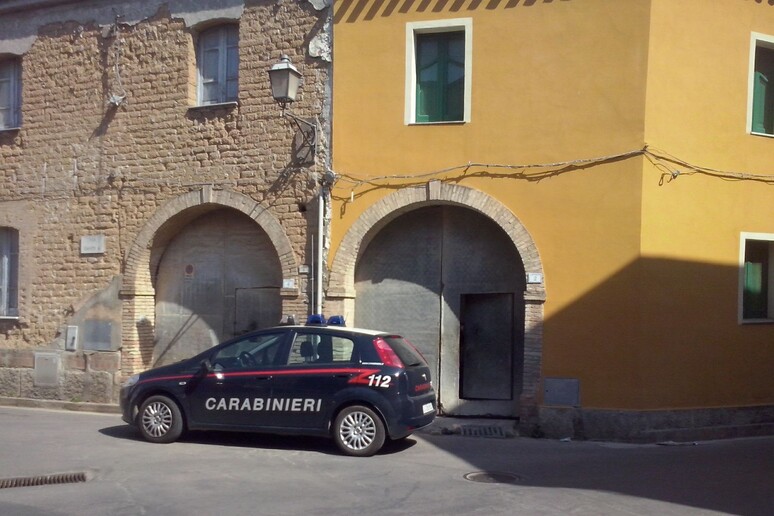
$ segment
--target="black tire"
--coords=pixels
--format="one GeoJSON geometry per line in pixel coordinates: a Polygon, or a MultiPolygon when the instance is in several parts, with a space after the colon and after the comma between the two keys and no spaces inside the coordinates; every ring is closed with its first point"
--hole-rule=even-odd
{"type": "Polygon", "coordinates": [[[142,404],[137,417],[137,425],[144,439],[156,443],[171,443],[179,438],[183,430],[183,423],[181,411],[174,401],[164,395],[154,395],[145,400],[142,404]]]}
{"type": "Polygon", "coordinates": [[[371,456],[380,450],[384,443],[386,434],[384,425],[380,417],[371,409],[365,406],[353,405],[345,408],[339,412],[335,419],[332,431],[334,440],[341,451],[349,456],[366,457],[371,456]]]}

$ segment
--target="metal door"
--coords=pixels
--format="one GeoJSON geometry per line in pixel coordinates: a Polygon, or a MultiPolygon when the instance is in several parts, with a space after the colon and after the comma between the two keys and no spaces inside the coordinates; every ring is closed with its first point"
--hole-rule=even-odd
{"type": "Polygon", "coordinates": [[[247,330],[279,323],[281,307],[281,267],[278,255],[267,234],[250,218],[233,210],[219,210],[204,214],[187,225],[167,245],[159,262],[156,284],[156,315],[154,361],[156,365],[171,363],[194,355],[247,330]]]}
{"type": "Polygon", "coordinates": [[[459,368],[460,372],[460,399],[475,400],[511,400],[513,396],[513,294],[467,294],[462,297],[459,368]]]}

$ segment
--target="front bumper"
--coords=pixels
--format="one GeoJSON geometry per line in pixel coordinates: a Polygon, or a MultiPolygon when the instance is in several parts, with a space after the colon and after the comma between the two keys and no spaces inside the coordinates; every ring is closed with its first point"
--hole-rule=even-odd
{"type": "Polygon", "coordinates": [[[131,393],[132,389],[124,387],[120,392],[120,405],[122,417],[123,421],[131,425],[135,425],[135,409],[132,405],[130,401],[131,393]]]}

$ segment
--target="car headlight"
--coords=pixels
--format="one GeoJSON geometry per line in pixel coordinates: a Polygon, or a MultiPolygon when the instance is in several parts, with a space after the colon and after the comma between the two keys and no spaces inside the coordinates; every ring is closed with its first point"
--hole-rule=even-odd
{"type": "Polygon", "coordinates": [[[140,376],[141,375],[137,374],[130,377],[124,382],[123,386],[124,388],[128,388],[138,383],[140,376]]]}

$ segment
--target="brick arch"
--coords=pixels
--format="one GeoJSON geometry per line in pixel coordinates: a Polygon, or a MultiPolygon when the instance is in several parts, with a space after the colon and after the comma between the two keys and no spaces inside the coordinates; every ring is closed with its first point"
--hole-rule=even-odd
{"type": "MultiPolygon", "coordinates": [[[[526,273],[544,273],[537,248],[530,234],[514,214],[497,200],[480,191],[457,185],[438,183],[429,183],[426,188],[408,188],[394,193],[377,202],[364,212],[346,234],[340,245],[332,264],[329,284],[328,297],[354,297],[354,274],[357,261],[361,253],[373,237],[385,226],[399,215],[426,205],[448,204],[472,209],[488,217],[500,227],[509,237],[520,254],[526,273]]],[[[527,297],[538,300],[545,300],[545,290],[542,284],[529,284],[527,288],[527,297]]]]}
{"type": "MultiPolygon", "coordinates": [[[[186,211],[211,207],[228,207],[244,213],[256,222],[265,231],[278,254],[284,279],[292,279],[297,286],[297,261],[289,239],[279,221],[268,209],[247,196],[229,190],[213,190],[210,186],[175,198],[163,205],[140,230],[126,254],[122,281],[121,296],[124,301],[122,317],[122,370],[126,376],[147,367],[151,364],[154,341],[155,295],[151,271],[151,249],[155,237],[170,220],[186,211]]],[[[288,289],[282,288],[281,297],[298,297],[298,288],[288,289]]]]}
{"type": "MultiPolygon", "coordinates": [[[[360,256],[374,236],[390,222],[402,214],[424,206],[444,204],[472,209],[488,217],[506,233],[521,256],[526,273],[535,273],[543,275],[543,268],[535,242],[525,227],[515,215],[499,201],[484,193],[474,189],[453,184],[431,182],[424,187],[403,189],[385,197],[366,210],[346,233],[332,262],[326,299],[327,311],[331,313],[341,313],[353,318],[356,293],[354,285],[355,269],[360,256]]],[[[531,432],[538,423],[538,404],[542,358],[543,308],[546,297],[544,282],[528,283],[524,292],[525,310],[524,373],[520,403],[521,411],[520,424],[522,431],[531,432]]]]}

